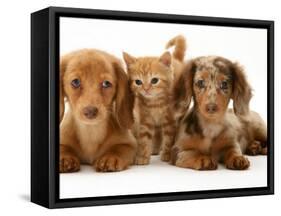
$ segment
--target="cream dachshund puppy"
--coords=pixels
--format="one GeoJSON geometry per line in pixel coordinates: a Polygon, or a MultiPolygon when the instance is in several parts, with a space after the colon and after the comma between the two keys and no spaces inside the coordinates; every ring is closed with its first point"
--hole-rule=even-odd
{"type": "Polygon", "coordinates": [[[91,49],[86,49],[75,51],[62,57],[60,63],[60,118],[62,121],[60,127],[60,172],[74,172],[80,170],[80,163],[92,165],[97,171],[105,172],[112,171],[120,171],[126,169],[133,161],[136,150],[136,141],[130,131],[133,121],[132,108],[133,110],[133,97],[130,93],[127,76],[123,69],[121,64],[117,58],[103,51],[91,49]],[[69,105],[69,109],[64,116],[66,100],[69,105]]]}
{"type": "Polygon", "coordinates": [[[179,131],[172,152],[172,164],[180,167],[201,170],[212,170],[217,168],[218,162],[223,162],[228,169],[243,170],[248,168],[250,164],[244,154],[256,155],[257,154],[267,154],[267,130],[266,125],[258,113],[249,110],[249,104],[252,94],[251,88],[247,80],[244,72],[241,66],[225,58],[214,56],[208,56],[206,57],[199,57],[190,61],[187,65],[182,75],[178,80],[174,90],[175,96],[176,108],[185,107],[186,112],[181,121],[179,131]],[[234,110],[227,108],[231,99],[233,100],[233,106],[234,110]],[[188,110],[188,106],[193,98],[193,107],[188,110]]]}

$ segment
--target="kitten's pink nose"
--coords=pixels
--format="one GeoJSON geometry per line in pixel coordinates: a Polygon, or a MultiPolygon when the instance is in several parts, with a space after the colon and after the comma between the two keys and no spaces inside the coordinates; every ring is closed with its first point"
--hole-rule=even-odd
{"type": "Polygon", "coordinates": [[[150,89],[150,86],[144,86],[143,88],[147,93],[150,89]]]}

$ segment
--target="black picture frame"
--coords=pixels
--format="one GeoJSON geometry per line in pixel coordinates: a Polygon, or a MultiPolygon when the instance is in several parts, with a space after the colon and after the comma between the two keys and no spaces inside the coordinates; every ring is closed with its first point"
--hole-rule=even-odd
{"type": "Polygon", "coordinates": [[[214,198],[260,195],[274,194],[274,21],[238,19],[164,14],[131,12],[87,9],[54,7],[50,7],[31,14],[31,201],[48,208],[56,208],[86,206],[152,202],[214,198]],[[204,25],[255,28],[260,28],[267,29],[267,74],[268,78],[267,85],[268,87],[267,92],[268,145],[268,165],[267,187],[263,187],[236,189],[229,189],[202,191],[176,192],[151,194],[129,195],[101,197],[61,199],[59,197],[59,170],[58,166],[59,154],[59,65],[59,17],[68,17],[91,18],[112,20],[137,21],[163,23],[174,23],[204,25]]]}

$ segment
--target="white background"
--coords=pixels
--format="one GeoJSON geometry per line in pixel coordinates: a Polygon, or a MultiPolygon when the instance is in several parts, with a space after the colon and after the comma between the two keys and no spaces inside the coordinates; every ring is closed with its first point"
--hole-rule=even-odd
{"type": "Polygon", "coordinates": [[[278,59],[280,55],[281,48],[278,40],[281,36],[281,21],[280,8],[277,1],[272,0],[264,1],[246,1],[242,0],[228,1],[219,0],[207,1],[198,0],[194,1],[179,0],[169,1],[130,1],[96,1],[90,0],[81,2],[67,1],[45,1],[41,0],[19,1],[2,1],[0,17],[1,21],[1,83],[0,87],[1,93],[1,104],[0,108],[1,118],[1,181],[0,187],[1,195],[0,201],[1,205],[0,211],[1,215],[25,214],[32,215],[116,215],[174,215],[178,214],[191,215],[204,215],[208,214],[225,215],[264,215],[275,214],[281,210],[280,205],[280,149],[279,145],[280,139],[280,100],[279,96],[281,78],[279,73],[281,65],[278,59]],[[51,5],[56,6],[65,6],[119,10],[142,11],[181,14],[262,19],[274,19],[276,23],[275,27],[276,49],[275,100],[275,127],[276,135],[275,144],[276,196],[266,196],[231,198],[157,203],[130,205],[109,206],[85,208],[76,208],[50,211],[28,202],[30,186],[30,13],[51,5]]]}
{"type": "MultiPolygon", "coordinates": [[[[188,46],[186,60],[195,57],[209,55],[216,55],[225,57],[233,61],[237,61],[244,66],[246,75],[254,91],[254,96],[251,101],[251,109],[257,111],[266,121],[267,111],[267,30],[265,29],[241,28],[176,24],[104,20],[79,18],[60,18],[60,50],[62,55],[71,51],[84,48],[94,48],[104,50],[122,59],[122,51],[126,51],[135,56],[159,56],[164,52],[166,43],[172,38],[180,34],[186,37],[188,46]]],[[[260,156],[251,159],[251,167],[247,171],[241,172],[227,170],[221,166],[215,172],[195,172],[191,170],[177,168],[166,163],[161,163],[158,158],[154,158],[148,166],[134,166],[123,172],[107,174],[96,173],[91,167],[84,167],[77,173],[60,175],[60,198],[66,198],[134,194],[185,191],[256,187],[267,186],[266,156],[260,156]]]]}

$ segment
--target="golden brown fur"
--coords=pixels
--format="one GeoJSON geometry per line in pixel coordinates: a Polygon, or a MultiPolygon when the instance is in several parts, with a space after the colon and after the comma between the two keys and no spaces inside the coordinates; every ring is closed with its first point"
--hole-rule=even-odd
{"type": "Polygon", "coordinates": [[[164,161],[170,161],[170,151],[173,144],[176,127],[174,114],[171,108],[171,93],[175,76],[181,71],[183,63],[182,62],[185,51],[185,39],[181,36],[177,36],[168,43],[167,47],[175,45],[174,59],[169,52],[166,52],[159,57],[142,57],[136,58],[126,53],[122,53],[127,66],[130,82],[130,86],[136,97],[135,112],[135,120],[136,135],[138,142],[138,148],[135,163],[141,165],[149,163],[151,153],[152,154],[158,154],[161,149],[161,159],[164,161]],[[153,83],[153,79],[157,79],[155,83],[153,83]]]}
{"type": "Polygon", "coordinates": [[[250,164],[248,160],[243,154],[246,153],[253,155],[258,154],[267,154],[267,149],[266,145],[267,139],[267,132],[266,125],[258,114],[249,110],[249,104],[252,94],[243,70],[238,64],[221,57],[210,56],[196,58],[188,63],[182,75],[177,81],[174,91],[174,99],[176,102],[176,109],[186,108],[186,112],[182,118],[180,126],[172,152],[172,158],[171,162],[177,166],[182,167],[200,170],[211,170],[217,168],[217,163],[221,161],[230,169],[236,169],[240,170],[248,168],[250,164]],[[233,102],[234,111],[227,108],[231,98],[233,102]],[[192,97],[194,104],[190,110],[186,107],[190,104],[192,97]]]}
{"type": "Polygon", "coordinates": [[[60,172],[71,172],[78,171],[80,167],[80,163],[91,164],[98,171],[119,171],[127,168],[133,161],[136,150],[136,141],[130,131],[133,121],[132,108],[133,110],[133,98],[129,90],[127,74],[123,71],[121,64],[117,58],[100,50],[88,49],[73,52],[62,57],[60,64],[60,118],[63,120],[60,126],[60,172]],[[64,98],[69,103],[69,111],[64,115],[64,98]]]}

